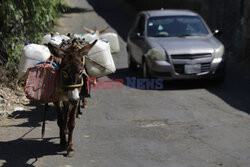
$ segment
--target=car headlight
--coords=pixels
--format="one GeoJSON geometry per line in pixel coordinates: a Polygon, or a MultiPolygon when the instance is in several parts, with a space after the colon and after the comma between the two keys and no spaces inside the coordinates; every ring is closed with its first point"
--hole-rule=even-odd
{"type": "Polygon", "coordinates": [[[155,48],[153,48],[149,50],[147,54],[150,59],[153,60],[167,60],[167,57],[165,51],[161,49],[155,48]]]}
{"type": "Polygon", "coordinates": [[[220,46],[220,47],[216,49],[214,53],[216,59],[217,58],[222,58],[223,54],[224,56],[224,51],[225,49],[223,45],[220,46]]]}

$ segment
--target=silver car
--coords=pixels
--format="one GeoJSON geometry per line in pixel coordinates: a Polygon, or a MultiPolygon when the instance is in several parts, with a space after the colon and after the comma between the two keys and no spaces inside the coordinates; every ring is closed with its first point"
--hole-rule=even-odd
{"type": "Polygon", "coordinates": [[[215,36],[220,32],[217,30],[212,33],[209,28],[199,14],[188,10],[153,10],[151,11],[144,11],[139,13],[133,26],[129,33],[127,45],[128,59],[128,63],[129,69],[133,70],[137,69],[137,65],[141,65],[143,72],[143,77],[147,78],[151,77],[158,78],[162,78],[167,80],[180,79],[187,79],[210,78],[221,80],[224,78],[225,68],[225,51],[224,46],[215,36]]]}

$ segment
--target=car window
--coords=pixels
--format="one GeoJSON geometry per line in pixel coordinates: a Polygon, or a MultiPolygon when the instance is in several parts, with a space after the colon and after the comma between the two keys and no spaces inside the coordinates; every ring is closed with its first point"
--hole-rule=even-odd
{"type": "Polygon", "coordinates": [[[139,20],[139,18],[141,17],[137,16],[133,23],[132,29],[130,30],[135,31],[136,30],[139,20]]]}
{"type": "Polygon", "coordinates": [[[200,17],[196,16],[165,16],[161,17],[152,17],[148,19],[147,26],[147,35],[153,37],[159,37],[164,36],[162,37],[169,36],[189,36],[204,35],[208,35],[209,33],[208,29],[206,27],[200,17]]]}
{"type": "Polygon", "coordinates": [[[136,31],[142,34],[144,34],[145,28],[145,16],[141,15],[139,18],[137,26],[136,31]]]}

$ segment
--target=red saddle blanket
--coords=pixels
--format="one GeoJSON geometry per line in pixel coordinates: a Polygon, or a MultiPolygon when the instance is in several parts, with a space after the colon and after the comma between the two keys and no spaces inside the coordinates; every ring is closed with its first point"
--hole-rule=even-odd
{"type": "Polygon", "coordinates": [[[53,102],[56,100],[56,90],[58,79],[58,73],[56,68],[57,68],[55,63],[53,63],[53,58],[50,62],[49,59],[42,63],[29,68],[26,73],[26,81],[24,89],[27,98],[34,102],[42,103],[46,103],[53,102]]]}

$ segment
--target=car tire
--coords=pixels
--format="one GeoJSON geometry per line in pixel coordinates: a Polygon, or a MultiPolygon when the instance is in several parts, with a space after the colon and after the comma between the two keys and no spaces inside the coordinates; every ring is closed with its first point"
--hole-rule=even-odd
{"type": "Polygon", "coordinates": [[[222,75],[218,76],[214,75],[216,76],[213,76],[209,78],[207,79],[209,80],[207,80],[210,85],[212,86],[216,86],[223,85],[225,81],[226,75],[222,75]]]}
{"type": "Polygon", "coordinates": [[[136,70],[137,66],[137,64],[132,58],[131,54],[128,52],[128,66],[129,70],[133,71],[136,70]]]}
{"type": "Polygon", "coordinates": [[[143,78],[149,78],[147,79],[151,78],[151,75],[150,75],[148,66],[145,59],[144,61],[143,59],[142,68],[142,74],[143,78]]]}
{"type": "Polygon", "coordinates": [[[221,77],[216,77],[211,79],[212,83],[216,85],[218,85],[223,84],[225,80],[225,76],[219,76],[221,77]]]}

